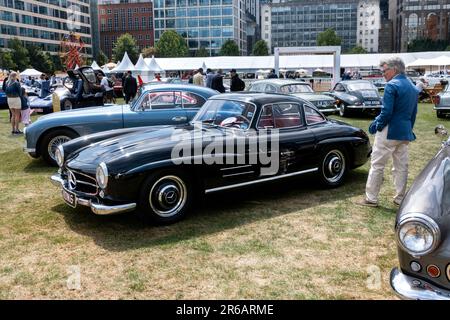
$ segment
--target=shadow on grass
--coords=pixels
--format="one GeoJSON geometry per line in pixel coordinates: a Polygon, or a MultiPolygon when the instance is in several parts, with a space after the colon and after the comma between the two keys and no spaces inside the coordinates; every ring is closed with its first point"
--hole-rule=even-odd
{"type": "Polygon", "coordinates": [[[96,244],[108,250],[119,251],[155,246],[172,246],[184,241],[195,240],[198,236],[212,234],[262,220],[269,219],[305,209],[363,194],[367,176],[366,171],[350,171],[345,185],[334,189],[324,189],[319,187],[314,176],[292,179],[236,190],[212,194],[205,197],[202,202],[195,205],[186,219],[169,226],[153,226],[145,225],[134,212],[113,216],[95,216],[87,207],[79,207],[73,209],[63,204],[52,207],[53,210],[63,215],[69,227],[75,232],[92,238],[96,244]]]}
{"type": "Polygon", "coordinates": [[[57,167],[53,167],[49,165],[41,158],[35,159],[28,156],[28,162],[24,168],[24,172],[37,173],[49,173],[49,172],[53,173],[57,171],[58,169],[57,167]]]}

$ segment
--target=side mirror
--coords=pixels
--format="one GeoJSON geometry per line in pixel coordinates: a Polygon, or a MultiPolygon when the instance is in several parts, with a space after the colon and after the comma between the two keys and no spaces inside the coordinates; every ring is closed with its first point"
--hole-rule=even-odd
{"type": "Polygon", "coordinates": [[[439,136],[444,137],[448,136],[448,132],[445,128],[444,125],[441,124],[436,126],[434,132],[435,130],[435,135],[439,136]]]}

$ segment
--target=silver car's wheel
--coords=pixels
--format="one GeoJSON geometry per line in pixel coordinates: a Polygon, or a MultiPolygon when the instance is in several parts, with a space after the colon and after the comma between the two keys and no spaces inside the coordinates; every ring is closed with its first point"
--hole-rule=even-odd
{"type": "Polygon", "coordinates": [[[72,101],[66,100],[65,100],[63,104],[63,109],[61,110],[72,110],[73,106],[71,102],[72,101]]]}
{"type": "Polygon", "coordinates": [[[345,103],[341,103],[339,106],[339,114],[341,117],[345,117],[347,113],[347,110],[344,104],[345,103]]]}
{"type": "Polygon", "coordinates": [[[65,135],[60,135],[52,138],[49,142],[47,146],[47,151],[49,156],[52,160],[56,161],[55,156],[56,148],[57,150],[58,146],[62,144],[71,140],[73,140],[71,138],[65,135]]]}
{"type": "Polygon", "coordinates": [[[321,179],[324,184],[328,186],[336,186],[341,184],[345,175],[347,168],[346,157],[344,152],[338,148],[334,149],[330,149],[325,152],[322,158],[320,172],[321,179]]]}

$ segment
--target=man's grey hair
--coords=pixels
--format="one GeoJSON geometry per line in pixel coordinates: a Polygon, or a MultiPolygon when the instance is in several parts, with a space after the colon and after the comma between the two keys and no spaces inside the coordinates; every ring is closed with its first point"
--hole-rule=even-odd
{"type": "Polygon", "coordinates": [[[395,56],[384,59],[383,58],[380,62],[380,67],[383,67],[385,64],[389,68],[396,70],[396,73],[405,73],[405,65],[403,61],[400,57],[395,56]]]}

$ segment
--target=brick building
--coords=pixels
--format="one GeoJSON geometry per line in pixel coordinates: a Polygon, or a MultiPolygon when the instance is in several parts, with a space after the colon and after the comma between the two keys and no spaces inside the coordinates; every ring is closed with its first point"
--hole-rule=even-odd
{"type": "Polygon", "coordinates": [[[112,51],[115,42],[122,34],[127,33],[131,34],[136,40],[140,50],[154,45],[153,10],[153,6],[151,0],[98,0],[98,6],[100,37],[100,46],[103,52],[111,59],[112,51]]]}

